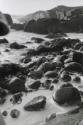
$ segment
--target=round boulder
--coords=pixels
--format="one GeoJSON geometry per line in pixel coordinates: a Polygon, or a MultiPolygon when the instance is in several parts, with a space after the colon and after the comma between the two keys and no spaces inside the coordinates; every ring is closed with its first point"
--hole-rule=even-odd
{"type": "Polygon", "coordinates": [[[53,96],[53,100],[60,105],[66,104],[69,105],[77,105],[81,103],[81,97],[79,92],[76,88],[69,86],[71,87],[62,87],[60,88],[55,92],[53,96]]]}

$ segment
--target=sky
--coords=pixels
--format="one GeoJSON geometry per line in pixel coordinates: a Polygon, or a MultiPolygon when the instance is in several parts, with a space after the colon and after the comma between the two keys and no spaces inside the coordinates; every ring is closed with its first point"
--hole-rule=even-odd
{"type": "Polygon", "coordinates": [[[5,13],[9,13],[15,15],[24,15],[29,14],[35,12],[39,10],[48,10],[55,7],[59,5],[74,6],[83,6],[83,0],[0,0],[0,11],[1,11],[5,13]]]}

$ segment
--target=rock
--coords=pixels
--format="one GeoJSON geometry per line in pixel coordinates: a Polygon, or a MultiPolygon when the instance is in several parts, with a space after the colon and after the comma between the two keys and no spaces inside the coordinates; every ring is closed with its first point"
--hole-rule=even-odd
{"type": "Polygon", "coordinates": [[[46,89],[49,89],[51,85],[51,82],[53,82],[49,79],[47,79],[43,84],[42,82],[42,86],[46,89]]]}
{"type": "Polygon", "coordinates": [[[47,122],[56,118],[56,113],[52,113],[51,115],[47,116],[45,121],[47,122]]]}
{"type": "Polygon", "coordinates": [[[72,80],[77,83],[81,83],[81,78],[78,76],[77,76],[72,80]]]}
{"type": "Polygon", "coordinates": [[[9,33],[9,28],[5,15],[0,12],[0,36],[1,36],[5,35],[9,33]]]}
{"type": "Polygon", "coordinates": [[[19,72],[22,72],[23,70],[22,66],[18,64],[10,63],[3,63],[1,64],[0,65],[0,78],[3,78],[8,76],[9,75],[15,75],[19,72]]]}
{"type": "Polygon", "coordinates": [[[0,44],[4,44],[9,43],[7,39],[3,38],[5,39],[0,39],[0,44]]]}
{"type": "Polygon", "coordinates": [[[4,14],[6,18],[9,25],[12,26],[13,22],[11,15],[8,14],[4,14]]]}
{"type": "Polygon", "coordinates": [[[42,43],[44,40],[41,38],[32,37],[32,38],[30,39],[36,43],[42,43]]]}
{"type": "Polygon", "coordinates": [[[74,52],[73,55],[73,61],[79,63],[83,65],[83,53],[81,52],[74,52]]]}
{"type": "Polygon", "coordinates": [[[43,75],[43,72],[41,71],[33,71],[27,76],[31,77],[31,78],[36,80],[37,79],[41,79],[43,75]]]}
{"type": "Polygon", "coordinates": [[[42,64],[39,68],[39,70],[45,73],[48,71],[52,71],[56,69],[56,63],[52,63],[46,62],[42,64]]]}
{"type": "Polygon", "coordinates": [[[72,62],[67,64],[66,63],[64,70],[65,71],[72,73],[76,73],[83,74],[83,67],[80,63],[72,62]]]}
{"type": "Polygon", "coordinates": [[[25,45],[21,45],[15,42],[14,42],[10,44],[10,48],[13,49],[23,49],[27,47],[25,45]]]}
{"type": "Polygon", "coordinates": [[[33,89],[38,90],[41,85],[41,82],[40,81],[36,81],[32,83],[27,86],[31,89],[33,89]]]}
{"type": "Polygon", "coordinates": [[[7,96],[7,91],[1,88],[0,89],[0,98],[3,98],[7,96]]]}
{"type": "Polygon", "coordinates": [[[0,105],[3,105],[5,103],[6,99],[4,98],[0,98],[0,105]]]}
{"type": "Polygon", "coordinates": [[[5,49],[5,52],[10,52],[10,49],[5,49]]]}
{"type": "Polygon", "coordinates": [[[59,80],[58,78],[54,78],[52,82],[52,83],[57,84],[59,80]]]}
{"type": "Polygon", "coordinates": [[[65,83],[64,85],[63,83],[60,87],[60,88],[69,87],[73,87],[73,85],[69,83],[65,83]]]}
{"type": "Polygon", "coordinates": [[[10,112],[10,116],[13,118],[18,118],[20,114],[20,111],[16,109],[14,109],[10,112]]]}
{"type": "Polygon", "coordinates": [[[21,58],[20,62],[25,63],[25,64],[31,62],[31,58],[26,57],[22,59],[21,58]]]}
{"type": "Polygon", "coordinates": [[[81,97],[79,92],[76,88],[72,87],[64,87],[60,88],[55,92],[53,96],[53,100],[60,105],[66,104],[69,105],[77,105],[81,103],[81,97]]]}
{"type": "Polygon", "coordinates": [[[83,52],[83,46],[80,47],[80,52],[83,52]]]}
{"type": "Polygon", "coordinates": [[[52,91],[53,89],[54,91],[54,86],[52,84],[49,89],[52,91]]]}
{"type": "Polygon", "coordinates": [[[4,116],[7,116],[8,114],[6,110],[2,112],[3,117],[4,116]]]}
{"type": "Polygon", "coordinates": [[[14,104],[20,104],[22,102],[22,98],[23,94],[21,93],[18,93],[14,94],[12,98],[11,97],[10,102],[12,102],[14,104]]]}
{"type": "Polygon", "coordinates": [[[29,111],[39,111],[45,108],[46,102],[46,97],[44,96],[40,96],[33,98],[29,103],[25,104],[24,109],[24,110],[29,111]]]}
{"type": "Polygon", "coordinates": [[[54,78],[58,77],[58,75],[56,71],[49,71],[45,73],[45,76],[48,78],[54,78]]]}
{"type": "Polygon", "coordinates": [[[82,48],[83,44],[82,42],[80,42],[76,44],[74,48],[75,50],[79,50],[81,46],[82,48]]]}
{"type": "Polygon", "coordinates": [[[9,82],[9,89],[10,93],[14,94],[20,92],[25,91],[25,81],[20,79],[16,77],[13,77],[9,82]]]}
{"type": "Polygon", "coordinates": [[[65,81],[63,82],[67,82],[71,81],[71,76],[68,74],[63,74],[65,75],[61,76],[61,80],[65,81]]]}

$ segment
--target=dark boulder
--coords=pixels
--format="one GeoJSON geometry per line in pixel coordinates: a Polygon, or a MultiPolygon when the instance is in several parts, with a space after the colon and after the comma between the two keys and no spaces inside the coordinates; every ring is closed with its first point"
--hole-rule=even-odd
{"type": "Polygon", "coordinates": [[[46,102],[46,97],[44,96],[40,96],[33,98],[31,101],[26,104],[25,103],[24,110],[29,111],[39,111],[45,108],[46,102]]]}
{"type": "Polygon", "coordinates": [[[65,71],[72,73],[76,73],[83,74],[83,67],[80,63],[72,62],[67,64],[66,63],[64,70],[65,71]]]}
{"type": "Polygon", "coordinates": [[[0,39],[0,44],[4,44],[9,43],[7,39],[3,38],[5,39],[0,39]]]}
{"type": "Polygon", "coordinates": [[[6,110],[2,112],[3,117],[4,116],[7,116],[8,114],[8,112],[6,110]]]}
{"type": "Polygon", "coordinates": [[[20,92],[25,91],[25,81],[20,79],[16,77],[13,77],[9,82],[9,89],[10,93],[14,94],[20,92]]]}
{"type": "Polygon", "coordinates": [[[22,102],[22,98],[23,94],[21,92],[19,93],[14,94],[12,98],[11,97],[10,102],[12,102],[12,104],[20,104],[22,102]]]}
{"type": "Polygon", "coordinates": [[[41,82],[40,81],[36,81],[34,82],[29,84],[28,87],[31,89],[35,89],[36,90],[41,86],[41,82]]]}
{"type": "Polygon", "coordinates": [[[9,33],[9,28],[5,15],[0,12],[0,36],[1,36],[5,35],[9,33]]]}
{"type": "Polygon", "coordinates": [[[66,104],[69,105],[77,105],[81,103],[81,97],[79,92],[76,88],[72,87],[64,87],[60,88],[55,92],[53,96],[53,100],[60,105],[66,104]]]}
{"type": "Polygon", "coordinates": [[[14,109],[10,112],[10,116],[13,118],[18,118],[20,114],[20,111],[16,109],[14,109]]]}
{"type": "Polygon", "coordinates": [[[83,53],[81,52],[74,52],[73,55],[73,61],[79,63],[83,65],[83,53]]]}
{"type": "Polygon", "coordinates": [[[4,64],[0,64],[0,78],[3,78],[9,75],[15,75],[19,72],[22,72],[23,70],[22,66],[18,64],[10,63],[2,63],[4,64]]]}
{"type": "Polygon", "coordinates": [[[14,42],[10,44],[10,48],[13,49],[23,49],[27,47],[25,45],[21,45],[15,42],[14,42]]]}

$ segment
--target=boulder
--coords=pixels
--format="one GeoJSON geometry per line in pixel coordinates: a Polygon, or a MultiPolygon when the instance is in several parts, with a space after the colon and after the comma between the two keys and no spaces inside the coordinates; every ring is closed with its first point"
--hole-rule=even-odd
{"type": "Polygon", "coordinates": [[[34,97],[31,101],[26,104],[25,103],[24,110],[29,111],[39,111],[45,108],[46,102],[46,97],[44,96],[37,96],[39,97],[34,97]]]}
{"type": "Polygon", "coordinates": [[[25,81],[20,79],[16,77],[13,77],[9,82],[9,89],[10,93],[14,94],[20,92],[25,91],[25,81]]]}
{"type": "Polygon", "coordinates": [[[56,113],[53,113],[49,115],[46,117],[46,122],[47,122],[56,118],[56,113]]]}
{"type": "Polygon", "coordinates": [[[52,71],[56,69],[56,63],[55,63],[46,62],[42,64],[39,68],[39,70],[45,73],[48,71],[52,71]]]}
{"type": "Polygon", "coordinates": [[[1,64],[0,65],[0,78],[3,78],[8,76],[9,75],[15,75],[19,72],[22,72],[23,70],[22,66],[18,64],[12,63],[3,63],[1,64]]]}
{"type": "Polygon", "coordinates": [[[48,78],[54,78],[58,77],[58,75],[56,71],[49,71],[45,73],[45,76],[48,78]]]}
{"type": "Polygon", "coordinates": [[[66,87],[62,87],[57,90],[54,94],[53,96],[53,100],[60,105],[66,104],[69,105],[77,105],[81,103],[81,99],[80,92],[75,88],[71,86],[67,87],[66,85],[66,87]]]}
{"type": "Polygon", "coordinates": [[[83,44],[82,42],[79,42],[78,44],[77,42],[74,48],[75,50],[79,50],[81,46],[82,48],[83,44]]]}
{"type": "Polygon", "coordinates": [[[30,39],[36,43],[42,43],[44,40],[41,38],[32,37],[32,38],[30,39]]]}
{"type": "Polygon", "coordinates": [[[3,38],[5,39],[0,39],[0,44],[4,44],[9,43],[7,39],[3,38]]]}
{"type": "Polygon", "coordinates": [[[20,111],[16,109],[14,109],[10,112],[10,116],[13,118],[18,118],[20,114],[20,111]]]}
{"type": "Polygon", "coordinates": [[[9,28],[5,15],[0,12],[0,36],[1,36],[5,35],[9,33],[9,28]]]}
{"type": "Polygon", "coordinates": [[[40,81],[36,81],[34,82],[29,84],[28,87],[31,89],[35,89],[36,90],[41,86],[41,82],[40,81]]]}
{"type": "Polygon", "coordinates": [[[14,42],[10,44],[10,48],[13,49],[23,49],[27,47],[24,45],[19,44],[15,42],[14,42]]]}
{"type": "Polygon", "coordinates": [[[73,55],[73,61],[79,63],[83,65],[83,53],[81,52],[74,52],[73,55]]]}
{"type": "Polygon", "coordinates": [[[31,74],[27,75],[33,79],[41,79],[43,75],[43,72],[38,70],[37,71],[33,71],[29,73],[31,74]]]}
{"type": "Polygon", "coordinates": [[[8,112],[6,110],[2,112],[3,117],[4,116],[7,116],[8,114],[8,112]]]}
{"type": "Polygon", "coordinates": [[[81,83],[81,79],[80,76],[77,76],[72,80],[76,83],[81,83]]]}
{"type": "Polygon", "coordinates": [[[64,68],[64,72],[65,71],[72,73],[76,73],[83,74],[83,66],[79,63],[75,62],[71,62],[71,63],[66,64],[64,68]]]}
{"type": "Polygon", "coordinates": [[[71,81],[71,76],[68,74],[64,74],[61,76],[61,80],[64,80],[62,81],[67,82],[71,81]]]}

